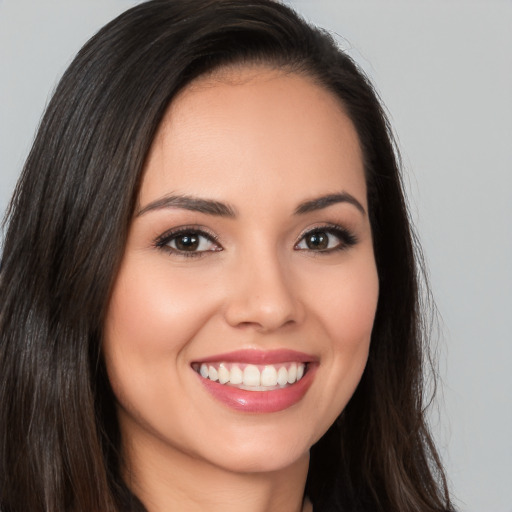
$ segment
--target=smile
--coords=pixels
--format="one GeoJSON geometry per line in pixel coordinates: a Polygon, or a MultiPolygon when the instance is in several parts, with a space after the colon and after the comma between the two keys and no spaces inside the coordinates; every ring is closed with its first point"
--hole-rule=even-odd
{"type": "Polygon", "coordinates": [[[221,354],[206,359],[194,361],[191,365],[192,370],[196,373],[203,388],[216,400],[234,410],[249,413],[271,413],[285,410],[302,401],[312,383],[318,367],[318,360],[314,356],[290,350],[261,351],[253,350],[241,350],[225,354],[221,354]]]}
{"type": "Polygon", "coordinates": [[[292,362],[275,364],[259,365],[240,363],[231,363],[225,362],[213,363],[196,363],[191,367],[205,379],[225,385],[232,386],[251,391],[268,391],[282,388],[293,384],[302,379],[307,367],[307,363],[297,362],[292,362]]]}

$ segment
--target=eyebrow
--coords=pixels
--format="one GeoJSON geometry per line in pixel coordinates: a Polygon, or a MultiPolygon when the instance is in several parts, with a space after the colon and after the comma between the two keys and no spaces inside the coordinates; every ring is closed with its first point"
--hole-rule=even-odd
{"type": "MultiPolygon", "coordinates": [[[[210,215],[231,218],[235,218],[237,214],[236,208],[228,204],[213,200],[184,195],[167,195],[150,203],[137,212],[137,217],[151,211],[169,208],[185,209],[210,215]]],[[[295,210],[295,215],[301,215],[326,208],[334,204],[341,203],[348,203],[353,205],[364,215],[366,215],[366,211],[360,202],[349,193],[343,192],[341,193],[325,195],[300,203],[295,210]]]]}
{"type": "Polygon", "coordinates": [[[233,218],[236,217],[236,209],[229,205],[218,201],[199,198],[183,195],[168,195],[150,203],[141,209],[137,214],[138,217],[150,211],[168,208],[179,208],[202,213],[210,215],[233,218]]]}
{"type": "Polygon", "coordinates": [[[329,194],[303,202],[295,209],[295,214],[300,215],[319,210],[338,203],[348,203],[354,206],[364,215],[366,215],[366,211],[360,202],[350,194],[345,192],[335,194],[329,194]]]}

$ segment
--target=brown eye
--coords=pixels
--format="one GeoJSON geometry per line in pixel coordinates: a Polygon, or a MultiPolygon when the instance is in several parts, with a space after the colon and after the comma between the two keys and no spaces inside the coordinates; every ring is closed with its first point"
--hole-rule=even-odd
{"type": "Polygon", "coordinates": [[[196,234],[190,233],[186,233],[188,234],[184,234],[177,236],[174,240],[174,244],[176,249],[180,251],[195,251],[198,249],[200,242],[200,236],[196,234]]]}
{"type": "Polygon", "coordinates": [[[305,242],[308,249],[315,250],[324,250],[328,248],[329,244],[329,235],[324,232],[316,232],[308,234],[305,238],[305,242]]]}
{"type": "Polygon", "coordinates": [[[346,249],[356,244],[357,240],[354,235],[344,228],[337,226],[330,226],[323,228],[317,228],[305,233],[295,247],[296,250],[300,250],[329,253],[334,251],[346,249]]]}
{"type": "Polygon", "coordinates": [[[202,231],[188,230],[181,230],[168,233],[159,238],[156,242],[156,246],[173,254],[187,256],[200,256],[208,252],[212,252],[222,250],[222,248],[216,241],[214,236],[202,231]]]}

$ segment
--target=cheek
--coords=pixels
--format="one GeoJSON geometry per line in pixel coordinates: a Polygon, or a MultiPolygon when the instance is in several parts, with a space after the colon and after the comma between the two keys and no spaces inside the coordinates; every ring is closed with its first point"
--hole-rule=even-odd
{"type": "Polygon", "coordinates": [[[149,261],[139,256],[126,257],[116,281],[107,314],[103,347],[103,354],[110,382],[121,409],[128,413],[125,418],[137,418],[137,422],[145,424],[148,417],[166,422],[166,413],[161,404],[180,399],[171,392],[184,381],[184,367],[179,363],[186,358],[189,343],[206,321],[205,317],[212,308],[206,305],[212,303],[212,297],[203,297],[204,300],[198,301],[197,279],[182,273],[169,274],[167,259],[160,258],[149,261]],[[196,283],[193,287],[192,280],[196,283]]]}
{"type": "Polygon", "coordinates": [[[378,296],[378,281],[375,274],[375,279],[370,279],[357,283],[344,283],[344,289],[337,294],[333,292],[332,297],[328,298],[330,306],[330,319],[329,326],[332,331],[333,336],[341,346],[352,347],[356,349],[362,344],[366,346],[369,342],[373,326],[378,296]]]}
{"type": "Polygon", "coordinates": [[[127,262],[119,274],[109,308],[106,325],[106,345],[114,348],[123,348],[125,353],[131,352],[132,356],[142,359],[158,359],[166,353],[179,353],[202,325],[209,310],[208,305],[213,301],[205,294],[200,298],[201,308],[198,307],[198,299],[197,276],[187,279],[187,274],[180,277],[180,272],[170,276],[165,261],[149,265],[136,260],[127,262]],[[190,284],[192,278],[195,284],[190,284]]]}
{"type": "Polygon", "coordinates": [[[342,267],[336,272],[331,269],[330,274],[323,277],[323,285],[324,291],[314,307],[317,320],[322,327],[329,342],[325,347],[322,359],[325,363],[322,386],[322,393],[317,400],[318,411],[322,411],[325,419],[321,426],[325,431],[346,406],[358,385],[366,365],[379,292],[378,277],[372,254],[368,259],[362,259],[355,264],[342,267]]]}
{"type": "Polygon", "coordinates": [[[192,287],[191,276],[175,274],[169,277],[167,261],[154,261],[150,264],[135,257],[126,258],[117,278],[107,315],[103,348],[103,354],[110,382],[120,404],[134,415],[139,416],[138,410],[147,406],[149,410],[159,411],[162,402],[169,399],[171,389],[183,381],[184,366],[179,363],[186,359],[189,343],[206,322],[213,300],[205,294],[199,302],[197,283],[192,287]]]}
{"type": "Polygon", "coordinates": [[[323,292],[315,307],[317,315],[328,332],[329,337],[332,341],[332,349],[347,351],[365,349],[367,350],[373,326],[379,292],[379,285],[377,272],[372,252],[366,258],[355,261],[353,265],[349,265],[340,268],[338,272],[327,272],[323,278],[323,292]]]}

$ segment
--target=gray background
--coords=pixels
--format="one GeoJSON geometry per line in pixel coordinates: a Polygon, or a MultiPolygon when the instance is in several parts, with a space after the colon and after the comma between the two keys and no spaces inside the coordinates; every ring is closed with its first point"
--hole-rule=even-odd
{"type": "MultiPolygon", "coordinates": [[[[443,385],[431,420],[458,505],[463,512],[512,512],[512,336],[511,332],[512,300],[512,4],[511,0],[430,0],[376,0],[288,1],[312,21],[338,34],[338,40],[374,80],[390,113],[403,153],[411,212],[420,234],[431,275],[431,283],[441,316],[440,362],[443,385]]],[[[138,1],[132,0],[0,0],[0,214],[4,211],[46,103],[58,79],[78,49],[101,25],[138,1]]]]}

